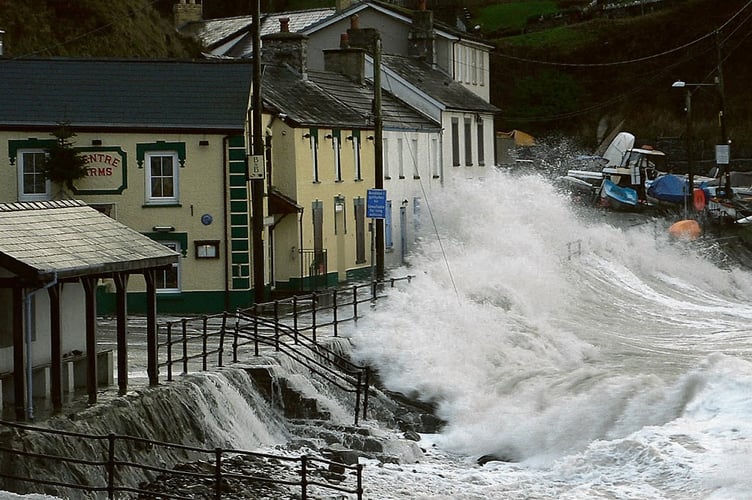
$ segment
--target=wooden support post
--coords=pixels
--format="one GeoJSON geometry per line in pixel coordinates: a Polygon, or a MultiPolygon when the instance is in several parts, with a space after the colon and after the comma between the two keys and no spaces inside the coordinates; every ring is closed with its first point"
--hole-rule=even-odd
{"type": "Polygon", "coordinates": [[[146,306],[147,318],[147,372],[150,385],[158,385],[158,362],[157,327],[156,318],[157,314],[156,299],[156,275],[157,271],[153,269],[143,271],[147,289],[147,302],[146,306]]]}
{"type": "Polygon", "coordinates": [[[116,290],[116,311],[117,333],[117,360],[118,366],[117,373],[119,394],[123,395],[127,393],[128,379],[128,354],[127,331],[127,291],[128,275],[125,273],[116,273],[114,279],[116,290]]]}
{"type": "Polygon", "coordinates": [[[97,279],[92,277],[82,277],[82,282],[85,292],[85,317],[86,339],[86,382],[88,397],[88,403],[93,404],[97,402],[97,385],[98,381],[97,360],[96,303],[96,285],[97,279]]]}
{"type": "Polygon", "coordinates": [[[61,303],[61,296],[62,284],[55,284],[48,289],[50,304],[51,360],[51,396],[53,409],[56,413],[62,411],[63,392],[62,381],[62,346],[61,303]]]}

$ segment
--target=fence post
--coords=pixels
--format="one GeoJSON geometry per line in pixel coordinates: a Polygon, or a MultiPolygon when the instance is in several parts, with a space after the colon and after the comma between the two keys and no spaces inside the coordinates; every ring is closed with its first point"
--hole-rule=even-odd
{"type": "Polygon", "coordinates": [[[108,499],[114,499],[115,484],[115,472],[114,468],[115,466],[114,462],[115,458],[115,435],[111,432],[108,436],[108,456],[106,468],[107,470],[107,485],[108,499]]]}
{"type": "Polygon", "coordinates": [[[278,338],[279,334],[279,317],[278,308],[279,300],[275,298],[273,305],[274,311],[275,330],[275,334],[278,338]]]}
{"type": "Polygon", "coordinates": [[[234,333],[233,340],[233,362],[236,363],[238,362],[238,338],[239,334],[240,312],[240,308],[236,308],[236,313],[234,333]]]}
{"type": "Polygon", "coordinates": [[[183,374],[188,374],[188,358],[187,335],[187,319],[184,318],[181,320],[182,324],[182,341],[183,363],[183,374]]]}
{"type": "Polygon", "coordinates": [[[334,337],[338,337],[338,317],[337,313],[338,309],[337,289],[333,289],[333,313],[334,333],[334,337]]]}
{"type": "Polygon", "coordinates": [[[167,325],[167,377],[168,381],[173,381],[172,374],[172,322],[168,322],[167,325]]]}
{"type": "Polygon", "coordinates": [[[353,317],[355,322],[359,321],[358,320],[358,288],[357,286],[353,286],[352,291],[353,289],[353,317]]]}
{"type": "Polygon", "coordinates": [[[293,310],[293,322],[294,328],[295,344],[299,343],[298,342],[298,322],[297,299],[297,295],[292,296],[293,310]]]}
{"type": "Polygon", "coordinates": [[[208,365],[207,359],[208,355],[207,352],[208,330],[208,318],[205,314],[203,317],[202,332],[202,367],[203,371],[207,371],[208,365]]]}
{"type": "Polygon", "coordinates": [[[359,422],[360,404],[361,399],[362,377],[362,372],[359,371],[357,374],[356,395],[355,407],[354,412],[354,425],[358,426],[359,422]]]}
{"type": "Polygon", "coordinates": [[[312,291],[312,338],[315,343],[316,341],[316,323],[317,301],[317,295],[316,291],[312,291]]]}
{"type": "Polygon", "coordinates": [[[221,500],[222,494],[222,448],[215,448],[215,500],[221,500]]]}
{"type": "Polygon", "coordinates": [[[218,366],[221,367],[223,366],[223,358],[224,344],[227,325],[227,318],[228,314],[225,310],[222,317],[222,324],[220,333],[220,337],[218,353],[218,366]]]}
{"type": "Polygon", "coordinates": [[[370,380],[370,367],[366,366],[365,369],[364,397],[363,400],[363,419],[367,419],[367,414],[368,400],[370,380]]]}
{"type": "Polygon", "coordinates": [[[302,454],[301,459],[301,483],[302,492],[301,500],[307,500],[307,456],[302,454]]]}
{"type": "Polygon", "coordinates": [[[358,500],[362,500],[363,490],[362,480],[362,476],[363,464],[356,464],[356,477],[357,485],[356,492],[358,500]]]}

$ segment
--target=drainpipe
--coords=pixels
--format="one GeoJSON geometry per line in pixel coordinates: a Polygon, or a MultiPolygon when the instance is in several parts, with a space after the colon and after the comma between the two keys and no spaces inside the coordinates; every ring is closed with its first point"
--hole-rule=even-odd
{"type": "Polygon", "coordinates": [[[27,419],[33,422],[33,389],[32,385],[33,373],[32,365],[33,361],[32,350],[32,321],[31,300],[36,293],[47,289],[59,283],[56,271],[52,281],[39,288],[28,291],[26,291],[24,299],[25,319],[26,355],[27,400],[27,419]]]}
{"type": "Polygon", "coordinates": [[[232,265],[231,258],[230,244],[231,244],[228,227],[231,223],[231,211],[228,204],[228,178],[229,174],[228,161],[228,149],[229,137],[225,136],[223,139],[223,153],[222,164],[224,173],[223,178],[223,219],[224,225],[223,232],[224,242],[223,247],[225,267],[224,268],[224,311],[230,311],[230,269],[232,265]]]}

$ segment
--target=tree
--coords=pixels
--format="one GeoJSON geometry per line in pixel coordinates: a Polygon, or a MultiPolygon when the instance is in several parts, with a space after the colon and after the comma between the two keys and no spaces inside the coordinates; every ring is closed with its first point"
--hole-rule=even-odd
{"type": "Polygon", "coordinates": [[[73,148],[73,143],[70,139],[76,135],[72,130],[69,123],[63,121],[57,125],[59,126],[50,134],[56,137],[56,143],[47,150],[47,156],[42,167],[44,172],[45,177],[53,182],[58,183],[69,189],[73,190],[73,181],[83,178],[87,175],[85,159],[78,155],[73,148]]]}

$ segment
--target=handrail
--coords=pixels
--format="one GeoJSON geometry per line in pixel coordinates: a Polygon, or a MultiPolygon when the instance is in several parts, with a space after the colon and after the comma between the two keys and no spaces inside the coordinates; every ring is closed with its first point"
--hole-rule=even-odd
{"type": "MultiPolygon", "coordinates": [[[[301,498],[305,499],[311,486],[357,495],[357,499],[362,499],[362,464],[349,465],[306,455],[290,456],[253,452],[244,450],[216,448],[209,449],[136,437],[111,434],[105,435],[88,434],[24,425],[0,420],[0,426],[30,432],[35,432],[90,442],[104,442],[102,448],[102,459],[80,459],[75,457],[32,452],[0,446],[0,454],[25,457],[35,459],[35,470],[44,469],[43,463],[48,460],[58,463],[81,464],[101,468],[101,475],[87,475],[94,484],[87,485],[41,478],[37,476],[29,477],[0,471],[0,477],[12,480],[88,492],[107,492],[109,500],[115,498],[117,493],[135,493],[149,496],[156,495],[162,498],[189,499],[193,498],[148,490],[117,483],[119,472],[130,468],[143,471],[160,473],[197,479],[206,484],[212,484],[215,498],[222,498],[222,485],[228,478],[240,482],[261,482],[280,485],[301,487],[301,498]],[[201,455],[210,455],[214,460],[214,469],[205,473],[172,469],[149,465],[147,460],[136,462],[117,459],[117,451],[121,448],[125,450],[136,448],[142,450],[143,456],[152,451],[156,459],[161,455],[154,450],[160,449],[175,450],[201,455]],[[300,463],[297,480],[278,478],[277,479],[233,473],[222,470],[226,457],[236,458],[267,458],[290,463],[300,463]],[[355,472],[356,485],[351,488],[315,480],[315,469],[307,466],[313,462],[325,465],[332,465],[355,472]],[[128,443],[141,443],[138,447],[128,446],[128,443]]],[[[56,451],[70,449],[64,446],[58,446],[56,451]]]]}
{"type": "Polygon", "coordinates": [[[391,287],[402,281],[411,281],[411,276],[355,285],[346,289],[317,291],[305,296],[295,296],[288,299],[256,304],[249,308],[208,316],[200,316],[200,326],[188,328],[189,324],[198,318],[186,318],[166,323],[166,341],[158,344],[159,349],[166,348],[167,359],[157,365],[166,368],[168,381],[173,380],[173,365],[180,364],[183,375],[189,372],[191,362],[200,358],[202,362],[201,370],[206,370],[211,356],[216,356],[216,367],[224,366],[225,350],[229,348],[232,355],[232,362],[237,363],[243,349],[253,347],[253,356],[259,356],[262,347],[272,348],[301,364],[345,392],[355,393],[355,425],[358,425],[362,408],[362,419],[367,417],[368,397],[370,390],[370,369],[366,366],[359,366],[318,342],[316,335],[318,328],[332,327],[334,337],[338,337],[338,324],[347,321],[358,321],[358,304],[374,301],[384,296],[378,292],[387,284],[391,287]],[[332,319],[319,320],[322,316],[316,312],[329,314],[332,319]],[[178,347],[181,353],[179,357],[175,358],[173,346],[178,347]],[[340,314],[340,310],[352,310],[352,315],[340,314]],[[180,332],[176,340],[174,332],[176,325],[180,332]],[[304,324],[306,319],[310,319],[308,326],[304,324]]]}

